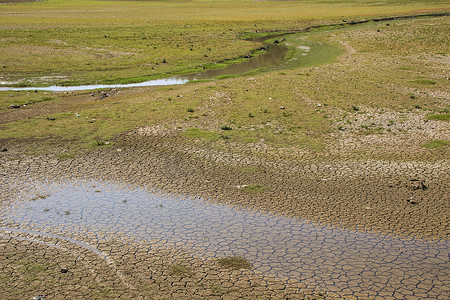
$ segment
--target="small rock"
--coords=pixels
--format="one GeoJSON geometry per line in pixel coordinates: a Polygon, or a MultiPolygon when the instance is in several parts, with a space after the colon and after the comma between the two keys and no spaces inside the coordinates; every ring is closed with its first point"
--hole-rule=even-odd
{"type": "Polygon", "coordinates": [[[9,150],[6,148],[4,148],[0,151],[3,152],[7,152],[9,150]]]}
{"type": "Polygon", "coordinates": [[[235,187],[239,189],[244,188],[249,186],[247,185],[238,185],[235,187]]]}
{"type": "Polygon", "coordinates": [[[110,96],[108,93],[104,93],[99,97],[102,99],[103,99],[110,96]]]}
{"type": "Polygon", "coordinates": [[[410,181],[414,184],[413,185],[412,189],[415,190],[420,190],[418,189],[425,190],[429,188],[425,185],[425,181],[423,180],[413,179],[410,181]]]}
{"type": "Polygon", "coordinates": [[[45,296],[43,295],[39,295],[32,298],[34,300],[41,300],[45,299],[45,296]]]}
{"type": "Polygon", "coordinates": [[[62,273],[68,273],[69,269],[65,268],[61,268],[60,271],[62,273]]]}
{"type": "Polygon", "coordinates": [[[20,108],[20,105],[10,105],[10,109],[11,108],[17,109],[20,108]]]}
{"type": "Polygon", "coordinates": [[[416,204],[416,202],[412,197],[406,201],[409,203],[412,204],[416,204]]]}
{"type": "Polygon", "coordinates": [[[56,119],[53,117],[48,117],[45,119],[53,121],[56,119]]]}

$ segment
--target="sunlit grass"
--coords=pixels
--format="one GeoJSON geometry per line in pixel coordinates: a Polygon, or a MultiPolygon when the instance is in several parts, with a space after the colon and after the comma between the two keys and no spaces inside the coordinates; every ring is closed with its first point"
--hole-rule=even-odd
{"type": "Polygon", "coordinates": [[[433,140],[426,143],[422,144],[423,147],[431,149],[438,149],[446,147],[450,145],[450,141],[442,140],[433,140]]]}
{"type": "Polygon", "coordinates": [[[450,113],[439,113],[437,114],[433,114],[427,115],[427,119],[430,120],[446,121],[449,122],[450,120],[450,113]]]}
{"type": "MultiPolygon", "coordinates": [[[[11,105],[26,105],[27,109],[41,108],[50,103],[62,104],[59,111],[44,111],[31,117],[24,116],[1,126],[0,138],[48,139],[70,143],[71,147],[98,147],[96,141],[110,141],[118,134],[144,126],[164,125],[187,139],[217,144],[232,143],[242,144],[257,143],[276,147],[301,148],[319,152],[326,148],[328,135],[339,130],[332,112],[358,115],[366,113],[366,107],[399,111],[414,109],[428,109],[428,120],[447,120],[445,112],[432,93],[442,94],[449,81],[441,71],[443,53],[449,53],[448,17],[383,22],[325,28],[302,34],[286,36],[283,42],[292,46],[285,64],[264,73],[255,72],[245,75],[208,82],[197,82],[175,87],[135,89],[124,90],[118,95],[100,100],[84,92],[68,93],[0,92],[0,113],[13,116],[11,105]],[[233,130],[222,130],[225,125],[233,130]],[[433,81],[425,85],[423,80],[433,81]]],[[[158,16],[147,12],[155,7],[179,7],[180,2],[141,2],[51,1],[43,3],[0,6],[0,12],[24,12],[27,17],[20,17],[9,23],[0,18],[0,46],[4,51],[0,57],[0,76],[18,79],[52,76],[57,83],[76,83],[97,81],[132,81],[211,66],[215,61],[237,57],[260,45],[239,39],[240,35],[253,36],[270,29],[297,29],[313,24],[343,21],[337,13],[351,2],[327,4],[331,7],[317,16],[323,19],[308,19],[307,11],[314,6],[325,7],[325,3],[289,2],[285,1],[261,2],[240,1],[236,6],[225,9],[222,17],[213,22],[207,14],[210,6],[237,3],[221,1],[215,3],[195,1],[187,3],[187,7],[204,7],[188,21],[181,11],[178,18],[162,20],[164,8],[158,16]],[[300,19],[289,19],[288,14],[277,16],[270,10],[265,11],[274,18],[267,20],[254,16],[244,21],[244,6],[272,6],[289,7],[300,19]],[[131,10],[140,10],[135,18],[125,17],[131,10]],[[89,19],[95,8],[100,20],[89,19]],[[226,17],[227,11],[235,11],[236,15],[226,17]],[[294,10],[304,6],[306,11],[294,10]]],[[[365,6],[354,18],[364,18],[364,9],[383,10],[390,15],[392,6],[367,6],[367,2],[356,2],[365,6]]],[[[424,3],[417,1],[411,4],[403,3],[403,12],[424,3]]],[[[376,129],[365,134],[388,134],[388,130],[376,129]]],[[[19,115],[23,108],[18,108],[14,114],[19,115]]],[[[176,16],[176,9],[170,12],[176,16]]]]}
{"type": "MultiPolygon", "coordinates": [[[[429,11],[450,6],[443,1],[403,1],[374,3],[370,1],[266,1],[234,0],[176,2],[170,1],[85,1],[50,0],[41,2],[10,4],[0,6],[0,50],[2,54],[0,61],[0,76],[9,81],[21,81],[22,85],[34,85],[56,83],[62,85],[82,84],[100,82],[135,82],[194,70],[221,60],[233,58],[247,54],[259,45],[238,39],[241,34],[278,30],[290,30],[303,28],[308,25],[340,21],[343,17],[358,18],[364,16],[397,14],[418,11],[429,11]]],[[[311,64],[308,59],[316,60],[324,58],[310,56],[304,61],[306,66],[311,64]]]]}

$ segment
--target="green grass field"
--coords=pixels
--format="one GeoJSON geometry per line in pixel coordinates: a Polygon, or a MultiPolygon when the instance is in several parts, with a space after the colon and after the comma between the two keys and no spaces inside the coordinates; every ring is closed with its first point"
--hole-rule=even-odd
{"type": "MultiPolygon", "coordinates": [[[[90,96],[91,92],[58,93],[54,92],[0,92],[1,139],[37,138],[68,143],[73,148],[97,145],[96,140],[105,141],[124,131],[147,125],[179,130],[184,137],[206,141],[229,141],[244,143],[261,141],[279,147],[307,147],[316,151],[324,149],[329,135],[346,127],[335,125],[339,122],[351,122],[368,113],[368,109],[427,112],[431,115],[448,114],[448,106],[440,95],[447,93],[448,79],[441,68],[449,54],[449,16],[367,23],[350,26],[330,26],[309,32],[286,36],[283,43],[290,47],[286,62],[280,67],[251,72],[242,77],[192,83],[181,86],[128,89],[103,100],[90,96]],[[25,105],[26,109],[10,109],[10,105],[25,105]]],[[[51,1],[0,5],[0,81],[20,85],[76,84],[102,82],[131,82],[187,72],[221,61],[246,55],[262,44],[244,40],[239,37],[266,34],[271,31],[294,31],[313,25],[335,24],[376,17],[450,12],[448,1],[303,1],[173,1],[51,1]]],[[[387,132],[380,125],[371,122],[360,127],[367,134],[387,132]]]]}
{"type": "Polygon", "coordinates": [[[76,84],[141,81],[189,71],[219,61],[249,54],[252,49],[257,48],[259,44],[241,40],[239,36],[256,31],[261,32],[272,30],[294,30],[313,24],[340,22],[343,18],[351,20],[373,16],[434,11],[450,7],[443,1],[382,1],[375,4],[370,1],[253,1],[246,0],[234,1],[191,1],[179,3],[172,1],[72,1],[51,0],[41,2],[6,4],[0,6],[0,52],[0,75],[2,81],[17,82],[21,85],[76,84]]]}

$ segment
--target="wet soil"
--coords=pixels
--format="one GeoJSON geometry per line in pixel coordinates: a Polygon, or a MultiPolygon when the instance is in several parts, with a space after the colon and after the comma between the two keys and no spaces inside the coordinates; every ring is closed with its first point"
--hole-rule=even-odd
{"type": "Polygon", "coordinates": [[[108,262],[83,248],[53,237],[42,236],[37,233],[3,232],[0,238],[0,248],[2,252],[2,267],[1,271],[2,289],[1,294],[4,299],[31,299],[40,295],[48,299],[86,298],[95,299],[183,299],[190,297],[197,299],[249,299],[253,298],[270,299],[312,299],[323,298],[318,294],[306,289],[304,285],[286,283],[269,277],[265,278],[248,269],[234,270],[221,266],[216,259],[204,259],[193,256],[180,248],[164,249],[148,243],[117,243],[113,240],[99,240],[95,247],[108,255],[108,262]]]}
{"type": "MultiPolygon", "coordinates": [[[[320,158],[313,151],[287,155],[282,149],[275,153],[266,147],[255,145],[240,146],[232,143],[211,144],[184,139],[172,132],[144,129],[125,133],[114,140],[112,145],[77,154],[76,158],[61,159],[57,156],[65,150],[56,144],[43,155],[26,155],[27,151],[41,149],[41,141],[3,141],[3,146],[9,150],[1,153],[1,170],[2,204],[12,203],[19,193],[29,189],[29,182],[62,182],[69,179],[84,179],[117,182],[203,198],[209,201],[307,220],[315,224],[379,234],[421,238],[428,240],[448,240],[449,234],[448,214],[449,168],[446,152],[427,161],[415,159],[397,160],[383,160],[320,158]],[[265,188],[255,192],[247,192],[242,186],[256,184],[265,188]]],[[[286,297],[300,298],[312,294],[300,277],[300,285],[284,281],[250,270],[231,271],[222,269],[213,258],[203,258],[182,248],[161,250],[154,244],[147,247],[138,246],[139,251],[156,251],[164,263],[154,265],[155,257],[133,256],[132,263],[125,260],[122,251],[127,251],[125,246],[117,248],[117,265],[124,270],[135,269],[125,276],[137,287],[136,294],[145,295],[149,291],[179,299],[187,295],[201,297],[234,298],[241,294],[253,298],[257,295],[282,299],[286,297]],[[171,264],[183,264],[202,276],[193,280],[191,276],[181,284],[170,272],[171,264]],[[155,268],[160,277],[142,280],[141,268],[155,268]]],[[[338,292],[331,282],[324,289],[329,297],[354,297],[354,293],[349,290],[338,292]]],[[[96,246],[99,250],[110,249],[114,235],[110,236],[96,246]]],[[[116,285],[111,293],[123,293],[131,295],[128,289],[116,285]]],[[[358,291],[359,297],[372,295],[370,289],[358,291]]],[[[102,286],[85,291],[87,296],[97,292],[102,286]]],[[[8,249],[12,240],[8,238],[1,244],[8,249]]],[[[28,245],[29,241],[13,239],[15,243],[28,245]]],[[[406,295],[412,299],[426,296],[426,294],[406,295]]],[[[398,295],[391,293],[382,297],[394,298],[398,295]]],[[[86,242],[92,242],[92,237],[85,235],[86,242]]],[[[9,266],[12,261],[5,261],[5,266],[9,266]]],[[[35,255],[27,251],[26,257],[35,255]]],[[[34,247],[45,247],[42,243],[34,247]]],[[[18,224],[2,224],[8,226],[18,224]]]]}
{"type": "MultiPolygon", "coordinates": [[[[17,203],[2,216],[17,226],[34,229],[21,230],[0,227],[0,230],[41,235],[68,242],[92,252],[109,264],[123,283],[131,288],[130,284],[107,254],[90,245],[66,236],[75,236],[82,239],[86,236],[95,235],[94,245],[99,245],[98,236],[114,236],[118,242],[127,244],[131,241],[151,243],[155,247],[168,249],[179,247],[202,257],[217,258],[238,256],[246,259],[256,273],[303,284],[343,295],[361,296],[432,297],[438,299],[443,297],[449,272],[448,250],[450,245],[447,241],[432,242],[421,239],[405,239],[356,231],[318,226],[295,218],[287,218],[267,213],[210,203],[201,199],[173,195],[130,186],[82,180],[54,184],[33,182],[33,192],[21,194],[22,203],[17,203]],[[47,232],[62,232],[58,236],[47,232]]],[[[179,266],[178,272],[186,271],[179,266]]]]}

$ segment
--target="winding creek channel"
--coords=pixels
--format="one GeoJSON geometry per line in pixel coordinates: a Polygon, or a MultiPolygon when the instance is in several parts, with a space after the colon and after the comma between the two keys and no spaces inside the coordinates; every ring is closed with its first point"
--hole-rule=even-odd
{"type": "Polygon", "coordinates": [[[27,192],[22,195],[0,215],[1,223],[8,225],[0,228],[0,233],[15,230],[46,235],[67,236],[68,241],[84,240],[88,236],[113,236],[124,241],[145,241],[159,247],[180,247],[206,257],[242,256],[251,262],[256,272],[286,280],[290,279],[324,291],[332,291],[344,295],[379,297],[394,297],[398,299],[448,299],[450,283],[449,241],[431,241],[420,239],[402,239],[398,237],[318,226],[305,221],[248,209],[243,209],[212,203],[200,198],[167,194],[138,187],[133,187],[110,182],[99,182],[84,180],[58,183],[33,183],[32,192],[27,192]]]}
{"type": "Polygon", "coordinates": [[[183,84],[197,80],[206,80],[225,75],[240,74],[257,69],[267,67],[274,66],[282,62],[288,51],[288,47],[280,44],[266,44],[264,54],[252,57],[245,61],[237,64],[233,64],[223,68],[206,70],[202,72],[175,76],[136,83],[124,84],[98,84],[74,86],[62,86],[34,87],[12,87],[2,86],[0,81],[0,91],[38,90],[60,92],[77,91],[98,89],[121,88],[175,85],[183,84]]]}

